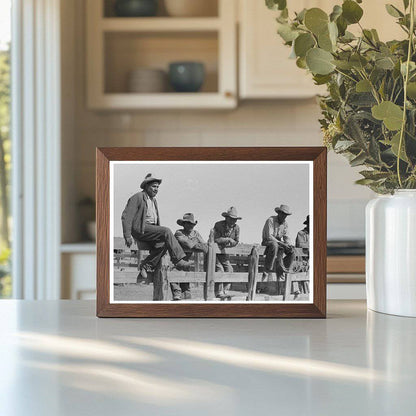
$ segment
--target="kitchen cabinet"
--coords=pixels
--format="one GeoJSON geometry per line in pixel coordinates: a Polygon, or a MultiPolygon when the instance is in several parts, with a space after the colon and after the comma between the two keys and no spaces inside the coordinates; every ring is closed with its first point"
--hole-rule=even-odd
{"type": "Polygon", "coordinates": [[[236,32],[236,9],[234,0],[209,0],[217,3],[218,16],[198,17],[170,17],[162,14],[156,17],[116,17],[113,12],[112,1],[87,0],[87,46],[86,50],[87,72],[87,104],[89,109],[126,109],[157,108],[182,109],[233,108],[237,105],[236,32]],[[167,71],[170,63],[177,61],[195,61],[204,63],[206,75],[201,92],[179,93],[166,88],[166,92],[150,93],[142,93],[128,92],[127,79],[132,70],[147,68],[167,71]]]}
{"type": "MultiPolygon", "coordinates": [[[[275,18],[279,12],[268,10],[263,1],[251,0],[239,0],[239,95],[241,99],[272,99],[305,98],[312,97],[325,91],[324,87],[314,86],[311,75],[296,66],[295,60],[288,58],[291,52],[290,48],[284,45],[282,40],[276,32],[277,26],[275,18]]],[[[377,28],[381,40],[399,39],[404,37],[404,33],[387,12],[383,4],[368,1],[361,4],[364,10],[364,14],[361,23],[364,28],[377,28]]],[[[290,15],[295,11],[300,11],[304,8],[319,7],[329,13],[332,9],[333,5],[342,3],[336,0],[291,0],[288,4],[290,15]]],[[[361,30],[358,25],[349,26],[350,31],[357,33],[361,30]]],[[[401,9],[403,8],[401,0],[395,0],[391,2],[401,9]]]]}
{"type": "MultiPolygon", "coordinates": [[[[311,75],[296,66],[295,60],[289,59],[290,49],[284,45],[280,37],[276,32],[277,27],[275,18],[279,12],[268,10],[263,1],[249,0],[239,0],[239,94],[242,99],[306,98],[315,96],[320,90],[314,85],[311,75]]],[[[299,11],[306,7],[322,6],[317,4],[322,2],[303,0],[294,0],[289,3],[290,10],[299,11]]]]}

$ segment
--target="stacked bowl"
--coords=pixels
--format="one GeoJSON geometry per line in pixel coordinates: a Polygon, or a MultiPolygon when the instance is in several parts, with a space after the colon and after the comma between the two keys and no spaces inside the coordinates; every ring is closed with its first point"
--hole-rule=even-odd
{"type": "Polygon", "coordinates": [[[167,77],[166,72],[160,69],[144,68],[139,68],[130,72],[128,78],[128,91],[134,93],[159,93],[167,91],[167,77]]]}

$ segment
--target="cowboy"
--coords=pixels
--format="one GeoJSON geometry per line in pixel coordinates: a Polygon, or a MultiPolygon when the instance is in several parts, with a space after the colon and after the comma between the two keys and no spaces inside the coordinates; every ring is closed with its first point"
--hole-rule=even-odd
{"type": "MultiPolygon", "coordinates": [[[[306,220],[302,223],[305,225],[304,229],[299,231],[297,235],[296,240],[295,246],[302,249],[303,253],[309,255],[309,215],[307,215],[306,220]]],[[[300,293],[308,293],[305,286],[305,282],[293,282],[294,286],[294,290],[295,298],[300,293]]],[[[308,267],[308,260],[303,260],[307,267],[308,267]]]]}
{"type": "MultiPolygon", "coordinates": [[[[194,252],[201,252],[205,254],[208,252],[208,246],[199,233],[194,228],[198,222],[194,218],[193,213],[185,213],[182,219],[177,219],[177,224],[183,227],[175,232],[175,236],[187,256],[183,259],[189,262],[194,252]]],[[[178,301],[182,299],[191,299],[190,282],[184,283],[171,283],[171,288],[173,296],[173,300],[178,301]]]]}
{"type": "Polygon", "coordinates": [[[150,254],[143,260],[140,266],[140,274],[143,278],[147,278],[147,272],[155,269],[164,254],[168,251],[172,261],[176,268],[182,270],[189,270],[193,263],[185,260],[186,255],[178,242],[169,228],[161,226],[157,202],[155,198],[162,180],[154,177],[149,173],[141,183],[140,187],[143,191],[137,193],[130,197],[123,212],[121,217],[124,237],[127,247],[131,246],[133,242],[132,236],[138,242],[145,242],[151,246],[150,254]]]}
{"type": "Polygon", "coordinates": [[[266,255],[263,276],[263,280],[269,277],[272,272],[276,271],[277,279],[278,283],[284,271],[288,269],[293,261],[294,257],[294,251],[288,235],[288,226],[286,221],[286,217],[292,214],[289,207],[286,205],[281,205],[275,208],[276,216],[272,216],[267,219],[264,226],[262,236],[262,245],[266,246],[265,257],[266,255]]]}
{"type": "Polygon", "coordinates": [[[304,251],[309,249],[309,215],[307,215],[306,220],[302,223],[305,225],[304,229],[298,232],[295,245],[296,247],[304,249],[304,251]]]}
{"type": "MultiPolygon", "coordinates": [[[[231,207],[226,211],[221,214],[225,219],[214,224],[214,242],[222,249],[236,246],[239,242],[240,229],[237,224],[237,220],[241,220],[242,218],[238,216],[237,211],[235,207],[231,207]]],[[[217,254],[216,261],[216,271],[233,273],[233,268],[229,260],[229,255],[225,254],[217,254]]],[[[229,296],[225,293],[231,288],[230,284],[215,283],[215,296],[218,298],[224,298],[229,296]]]]}

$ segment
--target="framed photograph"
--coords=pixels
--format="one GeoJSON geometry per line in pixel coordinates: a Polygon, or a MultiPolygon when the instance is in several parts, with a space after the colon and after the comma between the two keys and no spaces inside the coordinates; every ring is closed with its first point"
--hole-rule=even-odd
{"type": "Polygon", "coordinates": [[[161,148],[97,148],[97,317],[293,317],[324,318],[326,313],[326,147],[161,148]]]}

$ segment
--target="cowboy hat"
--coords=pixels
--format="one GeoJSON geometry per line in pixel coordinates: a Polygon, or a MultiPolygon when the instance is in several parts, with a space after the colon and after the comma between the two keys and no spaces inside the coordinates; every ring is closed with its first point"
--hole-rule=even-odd
{"type": "Polygon", "coordinates": [[[276,207],[275,210],[276,214],[277,213],[280,211],[287,215],[292,215],[292,212],[291,214],[289,206],[285,205],[281,204],[283,205],[280,205],[280,207],[276,207]]]}
{"type": "Polygon", "coordinates": [[[182,219],[178,219],[177,222],[178,225],[183,226],[184,223],[190,223],[194,225],[195,225],[199,222],[195,220],[194,219],[194,215],[191,213],[185,213],[182,219]]]}
{"type": "Polygon", "coordinates": [[[241,221],[242,217],[238,217],[237,211],[235,207],[231,207],[226,211],[228,212],[223,212],[221,215],[224,217],[228,217],[233,218],[241,221]]]}
{"type": "Polygon", "coordinates": [[[307,217],[305,221],[304,220],[303,224],[308,225],[309,225],[309,215],[307,215],[307,217]]]}
{"type": "Polygon", "coordinates": [[[140,188],[144,189],[145,188],[147,184],[154,182],[158,182],[159,184],[163,181],[160,179],[156,179],[158,178],[153,177],[151,173],[148,173],[142,183],[141,182],[140,188]]]}

